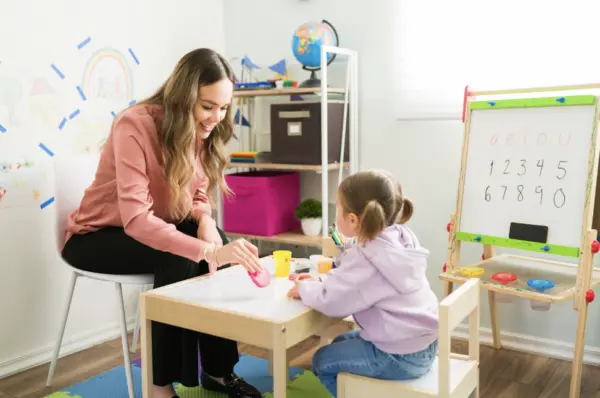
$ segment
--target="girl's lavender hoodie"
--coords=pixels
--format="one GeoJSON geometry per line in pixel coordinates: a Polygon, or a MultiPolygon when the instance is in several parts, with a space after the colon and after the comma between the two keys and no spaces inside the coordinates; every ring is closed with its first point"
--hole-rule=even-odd
{"type": "Polygon", "coordinates": [[[343,253],[339,267],[331,271],[325,276],[321,276],[321,281],[309,280],[300,282],[298,290],[302,300],[306,305],[331,317],[345,317],[351,314],[361,329],[360,336],[386,352],[396,354],[411,354],[425,349],[437,339],[438,321],[438,301],[426,277],[427,259],[429,252],[421,246],[413,232],[404,225],[394,225],[387,228],[375,239],[365,244],[355,244],[343,253]]]}

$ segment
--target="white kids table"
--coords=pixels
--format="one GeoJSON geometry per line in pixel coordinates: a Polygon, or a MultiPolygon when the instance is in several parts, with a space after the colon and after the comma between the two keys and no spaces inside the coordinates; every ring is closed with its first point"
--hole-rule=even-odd
{"type": "Polygon", "coordinates": [[[269,371],[274,380],[274,398],[285,398],[288,376],[287,349],[296,344],[341,321],[341,319],[328,317],[303,305],[301,301],[287,298],[287,292],[294,284],[287,278],[275,278],[273,260],[270,256],[261,259],[261,264],[270,270],[272,276],[270,285],[262,289],[253,284],[244,268],[235,266],[219,271],[211,276],[202,276],[145,292],[140,299],[143,398],[150,398],[153,377],[152,368],[151,321],[155,321],[213,335],[264,348],[269,350],[269,371]]]}

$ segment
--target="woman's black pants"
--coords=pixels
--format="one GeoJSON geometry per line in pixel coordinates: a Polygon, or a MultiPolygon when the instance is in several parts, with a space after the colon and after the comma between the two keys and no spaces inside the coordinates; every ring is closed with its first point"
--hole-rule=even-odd
{"type": "MultiPolygon", "coordinates": [[[[91,233],[74,235],[67,241],[62,253],[64,259],[71,265],[81,270],[109,274],[155,274],[154,288],[160,287],[208,273],[208,264],[204,261],[197,263],[185,258],[166,252],[156,250],[126,235],[123,228],[115,227],[107,227],[91,233]]],[[[177,381],[187,387],[198,386],[198,349],[200,353],[202,371],[214,377],[223,377],[231,374],[239,358],[237,342],[164,324],[152,322],[153,378],[154,385],[163,386],[177,381]]],[[[197,231],[197,223],[187,220],[176,226],[178,230],[195,238],[197,231]]],[[[219,229],[223,242],[227,243],[224,233],[219,229]]]]}

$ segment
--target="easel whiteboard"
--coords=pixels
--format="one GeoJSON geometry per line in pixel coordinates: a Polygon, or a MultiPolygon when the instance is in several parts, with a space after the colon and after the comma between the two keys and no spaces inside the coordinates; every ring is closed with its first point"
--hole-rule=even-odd
{"type": "Polygon", "coordinates": [[[597,104],[595,96],[569,96],[571,97],[533,98],[491,101],[475,101],[470,103],[471,112],[468,131],[466,168],[464,172],[463,196],[457,235],[457,239],[525,250],[541,251],[565,256],[578,257],[581,244],[586,202],[592,197],[590,181],[596,176],[591,174],[595,157],[597,104]],[[547,227],[547,238],[546,242],[517,239],[511,233],[511,222],[533,227],[547,227]]]}

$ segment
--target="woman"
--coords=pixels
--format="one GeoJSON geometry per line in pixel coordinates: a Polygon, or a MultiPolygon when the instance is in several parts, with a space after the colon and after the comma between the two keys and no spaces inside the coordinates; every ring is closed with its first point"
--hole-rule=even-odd
{"type": "MultiPolygon", "coordinates": [[[[243,239],[229,243],[211,217],[211,195],[216,187],[228,193],[223,173],[226,166],[225,146],[232,135],[231,104],[234,76],[231,68],[223,57],[210,49],[198,49],[187,54],[179,61],[171,75],[155,94],[122,112],[116,119],[102,153],[94,182],[86,191],[79,208],[69,216],[67,239],[62,255],[69,264],[86,271],[120,274],[154,273],[155,288],[211,272],[228,263],[238,263],[250,271],[260,270],[257,248],[243,239]]],[[[236,342],[155,322],[152,326],[154,398],[171,398],[175,396],[174,381],[189,387],[198,385],[197,349],[199,345],[202,367],[201,381],[204,388],[227,393],[231,397],[261,397],[259,391],[234,374],[233,369],[239,358],[236,342]]]]}

